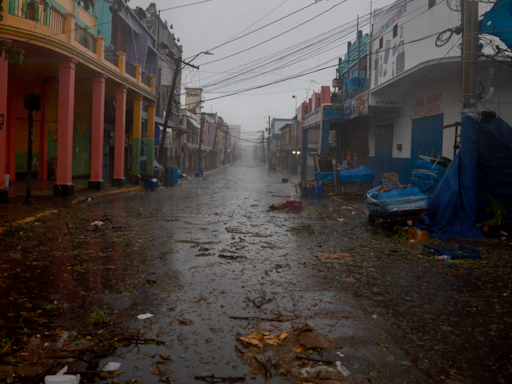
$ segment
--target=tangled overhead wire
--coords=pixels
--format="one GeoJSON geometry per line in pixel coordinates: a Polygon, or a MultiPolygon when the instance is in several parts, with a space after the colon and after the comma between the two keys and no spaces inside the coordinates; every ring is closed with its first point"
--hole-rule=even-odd
{"type": "Polygon", "coordinates": [[[435,43],[436,47],[441,47],[447,44],[453,35],[459,35],[461,34],[463,29],[461,25],[456,27],[447,29],[439,34],[437,38],[435,43]]]}

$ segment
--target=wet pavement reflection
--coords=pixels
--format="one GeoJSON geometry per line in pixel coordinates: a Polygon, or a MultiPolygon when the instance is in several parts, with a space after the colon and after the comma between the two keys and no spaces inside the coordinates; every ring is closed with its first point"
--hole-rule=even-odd
{"type": "MultiPolygon", "coordinates": [[[[339,359],[349,372],[348,382],[372,382],[415,383],[432,382],[435,378],[425,376],[391,330],[386,306],[377,307],[363,292],[367,287],[372,293],[372,300],[381,293],[372,286],[355,289],[355,283],[365,281],[365,276],[375,274],[375,267],[364,258],[384,251],[372,242],[379,234],[368,226],[366,218],[349,207],[339,207],[326,200],[303,199],[302,213],[269,210],[270,205],[291,195],[293,186],[259,164],[247,160],[205,174],[205,178],[194,178],[184,181],[180,187],[112,196],[78,205],[24,226],[7,231],[2,242],[0,298],[0,312],[13,314],[4,322],[0,357],[8,351],[5,340],[15,333],[34,327],[42,333],[51,324],[57,342],[65,330],[85,335],[96,342],[96,351],[76,371],[100,370],[108,362],[122,363],[116,377],[86,376],[88,382],[95,378],[104,382],[142,380],[146,383],[170,382],[195,383],[194,376],[241,377],[248,383],[266,382],[265,376],[251,368],[236,349],[237,339],[254,331],[262,319],[297,319],[314,322],[320,332],[339,343],[343,357],[339,359]],[[313,256],[318,252],[350,252],[356,261],[323,262],[313,256]],[[109,343],[96,341],[100,332],[121,335],[109,343]],[[100,318],[105,315],[111,328],[100,327],[90,319],[100,318]],[[331,218],[333,214],[346,216],[348,224],[343,224],[331,218]],[[148,319],[138,319],[141,314],[152,314],[148,319]]],[[[388,260],[377,268],[388,278],[399,279],[395,272],[400,268],[409,268],[416,273],[417,265],[388,260]]],[[[443,286],[443,277],[430,273],[431,288],[443,286]]],[[[284,373],[270,378],[271,383],[289,381],[284,373]]],[[[60,366],[66,361],[57,358],[50,363],[60,366]]],[[[395,245],[391,242],[384,252],[394,252],[395,245]]],[[[437,303],[442,307],[445,300],[441,294],[437,303]]],[[[31,366],[39,365],[35,356],[31,366]]]]}

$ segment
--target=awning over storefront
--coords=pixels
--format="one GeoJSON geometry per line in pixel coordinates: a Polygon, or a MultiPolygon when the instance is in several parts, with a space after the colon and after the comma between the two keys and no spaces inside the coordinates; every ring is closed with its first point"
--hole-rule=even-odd
{"type": "MultiPolygon", "coordinates": [[[[199,150],[199,146],[197,144],[187,143],[186,144],[187,149],[193,151],[197,151],[199,150]]],[[[207,153],[212,151],[214,150],[210,147],[202,146],[201,148],[201,152],[203,152],[207,153]]]]}
{"type": "Polygon", "coordinates": [[[190,124],[192,129],[193,128],[194,128],[198,130],[200,129],[200,125],[194,120],[189,117],[187,117],[188,123],[187,125],[190,124]]]}

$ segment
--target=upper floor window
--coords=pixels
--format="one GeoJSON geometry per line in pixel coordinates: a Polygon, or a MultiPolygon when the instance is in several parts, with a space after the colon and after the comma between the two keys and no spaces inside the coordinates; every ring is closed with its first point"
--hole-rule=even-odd
{"type": "Polygon", "coordinates": [[[393,38],[397,37],[398,33],[398,24],[395,24],[393,28],[393,38]]]}
{"type": "Polygon", "coordinates": [[[34,21],[36,21],[36,7],[34,3],[32,2],[27,2],[26,5],[25,14],[25,18],[34,21]]]}
{"type": "Polygon", "coordinates": [[[436,2],[436,0],[428,0],[428,8],[430,9],[435,6],[436,2]]]}
{"type": "Polygon", "coordinates": [[[383,37],[381,37],[379,41],[379,49],[382,49],[383,47],[383,37]]]}

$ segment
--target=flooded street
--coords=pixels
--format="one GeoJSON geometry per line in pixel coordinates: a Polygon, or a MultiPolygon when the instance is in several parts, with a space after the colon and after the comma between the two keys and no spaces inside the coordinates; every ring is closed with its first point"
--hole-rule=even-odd
{"type": "MultiPolygon", "coordinates": [[[[510,359],[510,304],[502,296],[477,300],[486,317],[496,315],[493,330],[474,336],[481,321],[476,307],[464,326],[459,320],[474,306],[470,298],[455,300],[462,294],[476,295],[471,266],[443,265],[421,257],[419,245],[397,241],[368,226],[366,217],[351,208],[330,200],[303,199],[302,214],[268,209],[275,202],[288,200],[294,186],[257,163],[245,161],[207,173],[204,177],[182,181],[182,187],[113,196],[87,202],[5,232],[1,241],[0,338],[1,373],[12,382],[34,382],[33,375],[41,376],[68,363],[71,372],[82,372],[84,382],[162,382],[191,383],[215,375],[215,379],[237,378],[239,382],[260,383],[266,380],[264,369],[258,369],[244,358],[239,338],[255,331],[263,323],[313,322],[319,332],[339,344],[328,360],[337,361],[346,369],[342,379],[351,382],[391,383],[462,382],[508,382],[510,359]],[[317,252],[349,253],[351,258],[341,261],[321,261],[314,256],[317,252]],[[501,357],[491,359],[490,366],[468,366],[492,349],[501,357]],[[122,363],[114,377],[99,373],[108,362],[122,363]],[[452,276],[460,277],[457,286],[447,280],[452,276]],[[331,216],[346,217],[342,224],[331,216]],[[484,304],[500,299],[494,306],[484,304]],[[150,313],[145,320],[136,317],[150,313]],[[472,349],[471,357],[462,352],[472,349]],[[448,339],[457,336],[456,344],[448,339]]],[[[302,381],[288,371],[276,369],[270,382],[302,381]]],[[[509,272],[510,263],[500,269],[509,272]]]]}

